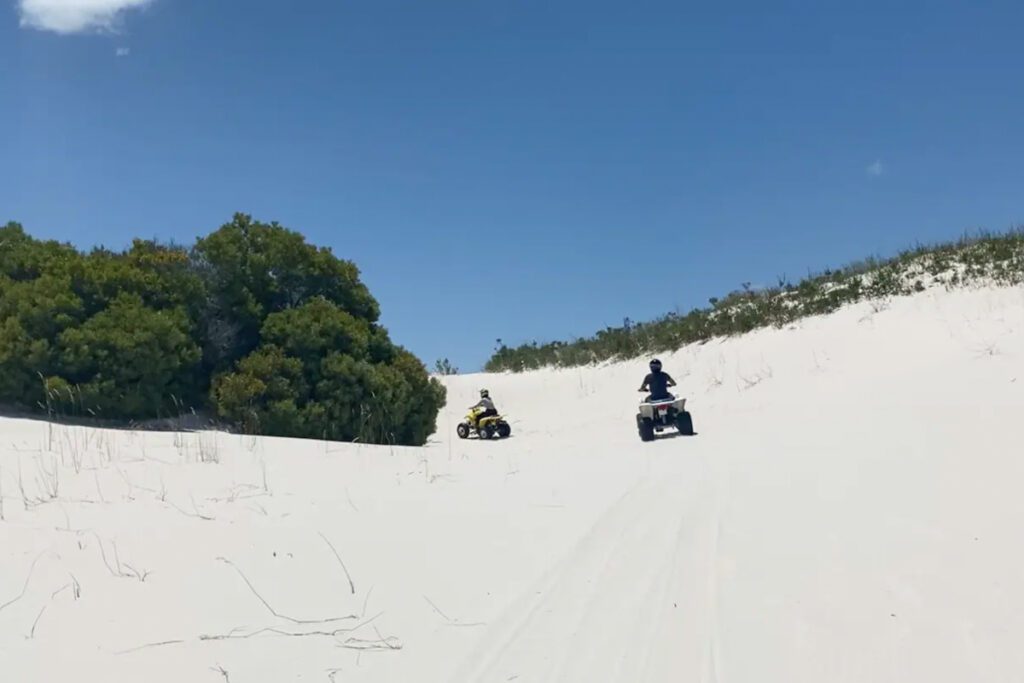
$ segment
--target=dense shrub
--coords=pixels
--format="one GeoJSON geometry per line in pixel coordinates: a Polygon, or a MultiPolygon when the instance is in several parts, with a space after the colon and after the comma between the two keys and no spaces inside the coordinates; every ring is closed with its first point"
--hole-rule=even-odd
{"type": "Polygon", "coordinates": [[[742,334],[763,327],[780,327],[803,317],[830,313],[849,303],[909,294],[924,290],[928,283],[952,288],[979,282],[1007,285],[1024,284],[1024,228],[997,235],[984,234],[945,244],[916,247],[888,260],[869,259],[843,268],[809,277],[795,286],[781,279],[777,287],[754,290],[747,285],[722,299],[712,298],[708,307],[693,310],[684,315],[673,313],[647,323],[626,322],[620,327],[610,327],[591,337],[570,342],[528,343],[512,348],[498,339],[498,347],[486,365],[486,370],[517,372],[544,367],[570,367],[667,351],[716,337],[742,334]]]}
{"type": "Polygon", "coordinates": [[[357,318],[320,295],[299,306],[268,315],[261,331],[262,345],[239,362],[235,371],[219,375],[214,391],[220,416],[259,432],[377,443],[424,443],[434,429],[436,415],[445,402],[444,388],[430,377],[422,363],[402,348],[383,349],[383,332],[364,319],[357,318]]]}
{"type": "Polygon", "coordinates": [[[410,353],[392,343],[385,329],[378,325],[379,306],[360,279],[357,266],[307,242],[301,235],[276,224],[263,224],[241,214],[190,248],[139,240],[121,252],[98,248],[84,254],[67,245],[33,239],[16,223],[0,228],[0,401],[35,410],[68,410],[118,420],[165,416],[184,409],[208,410],[234,426],[255,433],[420,445],[433,433],[436,416],[445,401],[444,389],[410,353]]]}
{"type": "Polygon", "coordinates": [[[190,324],[184,310],[179,308],[159,310],[146,307],[139,296],[125,293],[114,299],[108,307],[95,314],[80,325],[63,330],[58,339],[58,378],[79,389],[78,403],[103,416],[110,415],[116,418],[139,418],[158,414],[167,396],[187,396],[194,393],[195,368],[200,358],[199,348],[189,335],[190,324]]]}

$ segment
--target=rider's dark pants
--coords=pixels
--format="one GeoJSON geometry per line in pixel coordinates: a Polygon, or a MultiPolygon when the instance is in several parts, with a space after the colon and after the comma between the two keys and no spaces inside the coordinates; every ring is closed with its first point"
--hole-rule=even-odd
{"type": "Polygon", "coordinates": [[[486,409],[476,415],[476,422],[479,426],[480,421],[484,418],[491,416],[499,415],[497,409],[486,409]]]}

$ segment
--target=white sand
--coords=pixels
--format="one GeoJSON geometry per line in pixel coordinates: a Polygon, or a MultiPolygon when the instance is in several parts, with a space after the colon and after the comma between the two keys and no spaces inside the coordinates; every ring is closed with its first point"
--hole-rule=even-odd
{"type": "Polygon", "coordinates": [[[755,683],[1021,681],[1024,669],[1024,288],[953,292],[932,290],[875,312],[869,303],[793,326],[688,348],[662,358],[688,398],[698,436],[640,443],[633,417],[645,363],[512,375],[449,378],[449,405],[426,449],[393,449],[223,435],[112,432],[0,418],[0,480],[5,521],[0,522],[0,682],[279,683],[287,681],[548,682],[734,681],[755,683]],[[503,442],[458,441],[453,428],[483,383],[513,422],[513,437],[503,442]],[[330,540],[352,576],[354,594],[342,566],[320,534],[330,540]]]}

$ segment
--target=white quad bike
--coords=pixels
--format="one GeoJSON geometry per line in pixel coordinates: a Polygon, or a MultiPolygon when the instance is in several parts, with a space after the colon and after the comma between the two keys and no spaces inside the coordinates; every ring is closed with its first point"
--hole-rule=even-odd
{"type": "Polygon", "coordinates": [[[650,401],[646,398],[642,398],[636,418],[638,430],[641,440],[647,442],[655,439],[655,435],[671,427],[677,429],[680,435],[691,436],[695,434],[690,413],[685,410],[686,399],[670,395],[669,398],[650,401]]]}

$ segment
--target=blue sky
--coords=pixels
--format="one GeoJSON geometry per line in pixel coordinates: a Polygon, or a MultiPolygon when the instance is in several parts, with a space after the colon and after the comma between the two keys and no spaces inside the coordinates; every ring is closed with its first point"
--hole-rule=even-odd
{"type": "Polygon", "coordinates": [[[498,337],[510,342],[564,338],[701,304],[746,282],[768,283],[923,241],[953,238],[972,228],[1003,229],[1024,221],[1024,54],[1020,41],[1024,4],[1017,2],[746,2],[721,3],[494,0],[488,2],[189,0],[0,0],[0,221],[18,220],[35,236],[120,247],[136,236],[192,241],[242,211],[292,227],[359,264],[394,338],[428,362],[446,355],[465,371],[483,364],[498,337]]]}

